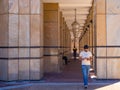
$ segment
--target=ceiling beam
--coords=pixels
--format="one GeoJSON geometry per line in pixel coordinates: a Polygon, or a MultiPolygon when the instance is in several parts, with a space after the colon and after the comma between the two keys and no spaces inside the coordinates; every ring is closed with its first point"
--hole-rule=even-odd
{"type": "Polygon", "coordinates": [[[48,2],[61,3],[92,3],[92,0],[43,0],[43,2],[48,2]]]}
{"type": "MultiPolygon", "coordinates": [[[[82,15],[78,15],[76,18],[77,20],[80,19],[82,20],[87,19],[87,15],[81,16],[82,15]]],[[[66,18],[66,20],[70,20],[68,19],[73,20],[74,20],[75,16],[68,16],[70,15],[66,16],[68,15],[64,15],[62,16],[66,18]]]]}
{"type": "Polygon", "coordinates": [[[85,7],[91,7],[93,5],[88,3],[89,4],[85,3],[85,4],[80,3],[80,4],[75,3],[77,4],[61,4],[59,5],[61,9],[62,8],[72,8],[85,7]]]}

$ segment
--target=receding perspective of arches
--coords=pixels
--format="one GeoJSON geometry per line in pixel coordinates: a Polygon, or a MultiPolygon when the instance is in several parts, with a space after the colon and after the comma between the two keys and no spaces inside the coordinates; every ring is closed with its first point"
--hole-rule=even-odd
{"type": "Polygon", "coordinates": [[[84,44],[88,44],[93,55],[92,68],[94,69],[95,73],[97,79],[120,79],[120,72],[118,69],[120,68],[119,63],[120,65],[120,32],[119,28],[120,28],[119,22],[120,17],[119,15],[120,13],[119,6],[120,0],[0,0],[0,80],[4,81],[25,80],[40,80],[44,78],[49,78],[46,76],[53,75],[67,75],[69,74],[61,74],[62,72],[66,72],[71,69],[71,75],[76,69],[80,73],[76,73],[76,75],[81,74],[80,70],[80,63],[78,60],[79,53],[83,48],[84,44]],[[72,26],[75,19],[80,26],[78,30],[74,31],[72,26]],[[68,65],[64,65],[66,64],[63,59],[68,58],[68,65]],[[73,58],[73,53],[76,48],[76,58],[73,58]],[[73,65],[75,70],[72,69],[73,65]]]}

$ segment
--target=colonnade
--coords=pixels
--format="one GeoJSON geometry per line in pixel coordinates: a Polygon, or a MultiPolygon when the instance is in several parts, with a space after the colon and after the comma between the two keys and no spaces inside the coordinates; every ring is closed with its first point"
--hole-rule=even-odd
{"type": "MultiPolygon", "coordinates": [[[[17,80],[40,80],[44,75],[44,73],[60,73],[62,69],[64,65],[62,58],[63,54],[69,58],[70,58],[70,54],[72,49],[72,43],[70,35],[70,31],[63,16],[58,3],[43,3],[42,0],[1,0],[0,3],[0,80],[8,81],[17,80]]],[[[77,41],[77,47],[80,52],[83,48],[84,44],[88,44],[90,47],[90,51],[92,51],[94,60],[92,64],[96,72],[97,78],[102,79],[120,79],[120,72],[118,69],[120,68],[119,63],[120,65],[120,42],[119,40],[120,36],[120,32],[119,28],[120,28],[119,22],[120,16],[120,11],[118,7],[120,6],[120,0],[94,0],[93,5],[89,12],[90,12],[86,22],[82,34],[81,32],[81,37],[77,41]]]]}

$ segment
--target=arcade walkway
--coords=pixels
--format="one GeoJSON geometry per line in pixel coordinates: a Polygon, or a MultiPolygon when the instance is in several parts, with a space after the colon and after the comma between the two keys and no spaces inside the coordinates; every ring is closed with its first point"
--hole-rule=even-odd
{"type": "Polygon", "coordinates": [[[57,74],[46,74],[44,78],[47,82],[80,82],[82,78],[80,77],[82,77],[81,72],[80,66],[80,62],[72,60],[69,60],[71,61],[67,64],[69,65],[66,65],[61,73],[57,74]]]}
{"type": "MultiPolygon", "coordinates": [[[[44,78],[39,81],[20,81],[4,82],[0,82],[0,90],[84,90],[83,84],[82,82],[82,78],[80,66],[80,61],[76,60],[77,61],[71,60],[70,60],[68,64],[69,65],[64,66],[63,71],[58,74],[53,73],[51,74],[45,74],[44,78]]],[[[90,79],[89,77],[89,86],[87,90],[112,90],[112,89],[116,90],[120,90],[120,81],[118,80],[102,80],[90,79]]]]}
{"type": "Polygon", "coordinates": [[[80,68],[79,63],[75,69],[74,68],[74,63],[73,66],[68,65],[63,72],[59,73],[59,75],[53,74],[50,75],[46,74],[44,78],[43,77],[45,72],[52,72],[50,73],[60,72],[61,68],[65,67],[61,67],[62,59],[62,55],[65,55],[69,57],[70,53],[72,52],[74,47],[77,48],[77,52],[80,52],[85,44],[87,44],[90,46],[90,50],[94,56],[93,62],[96,70],[97,77],[100,79],[120,79],[120,69],[118,72],[118,68],[120,68],[120,40],[117,38],[120,38],[120,27],[119,23],[120,19],[120,4],[119,6],[120,0],[36,0],[36,2],[33,0],[0,0],[0,80],[6,81],[29,80],[38,80],[42,79],[47,82],[81,82],[81,71],[76,69],[80,68]],[[77,21],[80,25],[79,29],[75,29],[74,31],[73,24],[74,21],[77,21]]]}
{"type": "Polygon", "coordinates": [[[82,82],[82,81],[81,66],[79,65],[81,65],[80,62],[81,61],[75,60],[77,61],[73,60],[69,60],[68,65],[64,66],[63,71],[61,71],[61,72],[57,74],[53,73],[49,74],[45,74],[44,79],[46,82],[82,82]]]}
{"type": "MultiPolygon", "coordinates": [[[[77,61],[71,60],[70,60],[68,64],[68,65],[65,66],[62,72],[58,73],[59,74],[54,73],[50,74],[45,74],[43,79],[42,79],[39,81],[18,81],[6,82],[2,82],[1,80],[0,85],[0,90],[84,90],[82,80],[81,70],[80,67],[80,61],[76,60],[77,61]]],[[[102,80],[90,79],[89,77],[89,86],[87,90],[113,90],[111,89],[116,90],[120,90],[120,84],[119,80],[102,80]]]]}

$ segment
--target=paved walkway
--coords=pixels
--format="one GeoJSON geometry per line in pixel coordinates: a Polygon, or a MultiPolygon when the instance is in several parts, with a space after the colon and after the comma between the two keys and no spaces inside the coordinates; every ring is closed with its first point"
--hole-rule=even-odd
{"type": "MultiPolygon", "coordinates": [[[[80,67],[80,63],[77,59],[76,61],[72,60],[64,67],[63,71],[58,74],[54,73],[45,74],[44,78],[42,80],[38,81],[22,81],[6,82],[0,82],[0,90],[84,90],[82,79],[82,76],[80,67]]],[[[89,78],[89,86],[87,90],[120,90],[120,84],[119,80],[101,80],[93,79],[89,78]]]]}
{"type": "MultiPolygon", "coordinates": [[[[67,66],[66,64],[65,66],[61,73],[49,73],[48,75],[48,73],[44,75],[44,78],[43,79],[47,82],[81,82],[82,83],[83,82],[82,78],[82,74],[81,71],[82,73],[81,68],[81,62],[78,60],[74,61],[76,60],[70,60],[67,66]]],[[[92,70],[90,73],[90,76],[93,76],[94,74],[94,73],[92,70]]],[[[91,82],[91,80],[89,77],[89,82],[91,82]]]]}
{"type": "Polygon", "coordinates": [[[22,85],[9,86],[5,87],[1,87],[0,90],[116,90],[120,90],[120,82],[112,83],[90,83],[88,88],[86,89],[84,89],[83,84],[81,83],[46,83],[36,82],[38,83],[32,82],[34,83],[26,83],[25,85],[25,83],[22,85]]]}
{"type": "Polygon", "coordinates": [[[43,79],[47,82],[82,82],[82,77],[80,65],[80,61],[76,60],[77,61],[71,60],[70,60],[68,64],[69,65],[65,65],[61,73],[53,73],[45,74],[44,78],[43,79]]]}

